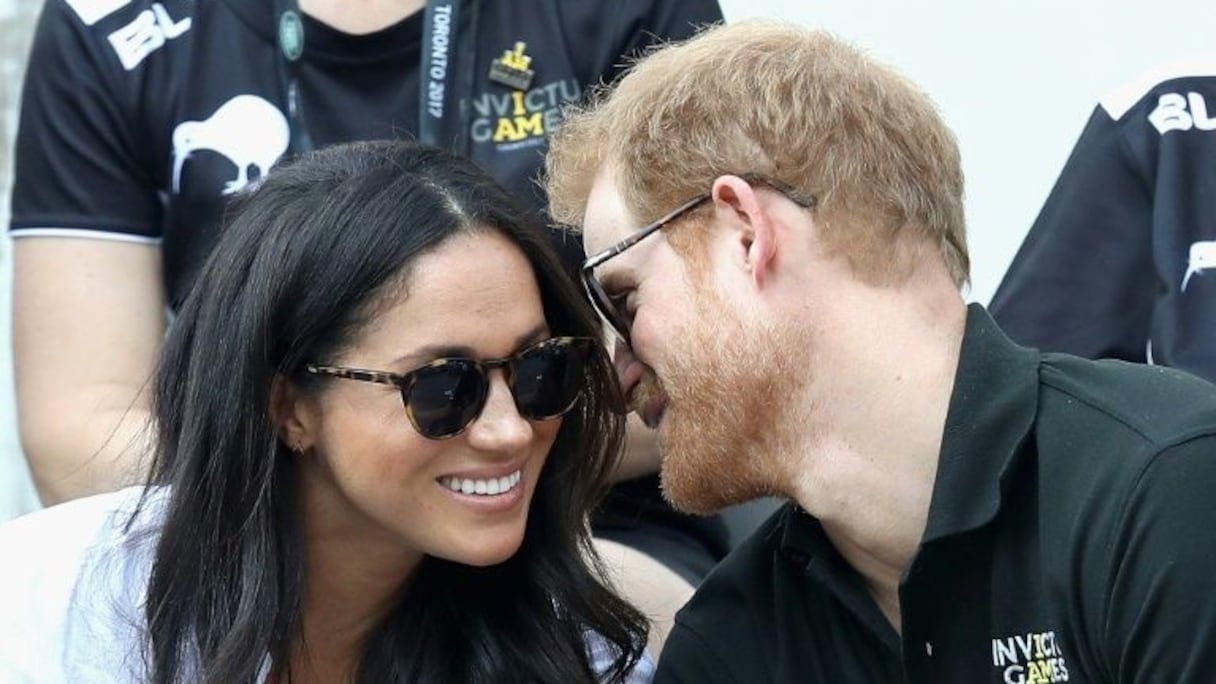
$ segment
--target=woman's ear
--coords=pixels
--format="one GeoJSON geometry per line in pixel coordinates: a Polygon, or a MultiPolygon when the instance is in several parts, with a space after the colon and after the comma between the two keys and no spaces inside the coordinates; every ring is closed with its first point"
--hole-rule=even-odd
{"type": "Polygon", "coordinates": [[[271,418],[277,427],[280,438],[294,453],[302,453],[310,449],[315,441],[314,433],[315,415],[313,404],[299,389],[296,385],[281,374],[276,374],[272,382],[270,402],[271,418]]]}

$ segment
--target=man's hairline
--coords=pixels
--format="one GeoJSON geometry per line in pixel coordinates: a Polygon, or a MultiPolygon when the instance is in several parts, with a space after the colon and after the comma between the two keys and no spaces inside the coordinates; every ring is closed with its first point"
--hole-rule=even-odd
{"type": "Polygon", "coordinates": [[[585,176],[588,180],[584,184],[577,213],[580,218],[577,224],[571,227],[575,233],[586,238],[586,217],[591,204],[591,195],[605,177],[613,183],[614,190],[620,197],[626,209],[631,215],[636,214],[636,210],[625,198],[620,180],[620,171],[621,163],[618,156],[606,152],[584,168],[585,176]]]}

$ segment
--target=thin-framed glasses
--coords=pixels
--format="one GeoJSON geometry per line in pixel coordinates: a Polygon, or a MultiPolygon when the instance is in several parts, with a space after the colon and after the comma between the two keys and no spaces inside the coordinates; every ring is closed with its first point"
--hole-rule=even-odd
{"type": "Polygon", "coordinates": [[[517,409],[522,416],[532,420],[553,420],[569,412],[576,404],[586,384],[586,370],[596,347],[596,341],[583,337],[555,337],[534,344],[508,358],[479,360],[462,357],[440,358],[402,374],[381,371],[312,364],[305,366],[307,373],[399,387],[407,416],[417,432],[430,439],[445,439],[459,435],[482,413],[488,396],[490,371],[502,368],[517,409]]]}
{"type": "MultiPolygon", "coordinates": [[[[603,251],[589,257],[584,262],[580,271],[581,281],[595,309],[625,344],[630,345],[631,318],[623,311],[617,298],[607,291],[596,274],[596,269],[646,238],[688,214],[710,199],[711,195],[707,192],[697,196],[603,251]]],[[[803,193],[787,184],[759,174],[739,174],[740,178],[752,185],[764,185],[784,195],[793,202],[803,208],[810,209],[816,206],[816,199],[803,193]]]]}

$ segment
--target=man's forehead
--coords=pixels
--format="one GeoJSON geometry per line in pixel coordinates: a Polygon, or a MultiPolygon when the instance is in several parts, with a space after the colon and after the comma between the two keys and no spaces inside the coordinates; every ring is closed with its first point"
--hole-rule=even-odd
{"type": "Polygon", "coordinates": [[[606,164],[600,168],[593,182],[589,193],[582,226],[585,254],[592,255],[610,247],[633,233],[640,227],[626,204],[623,196],[618,187],[615,177],[614,167],[606,164]]]}

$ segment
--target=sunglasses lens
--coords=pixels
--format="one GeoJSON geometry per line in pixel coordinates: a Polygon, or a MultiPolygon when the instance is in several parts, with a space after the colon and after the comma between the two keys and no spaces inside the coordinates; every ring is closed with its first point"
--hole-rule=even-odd
{"type": "Polygon", "coordinates": [[[514,361],[511,374],[513,395],[520,413],[531,419],[546,419],[558,417],[570,410],[580,395],[584,384],[589,345],[587,340],[563,340],[559,342],[543,343],[525,351],[514,361]]]}
{"type": "Polygon", "coordinates": [[[458,360],[446,360],[441,363],[418,370],[410,387],[406,401],[411,420],[418,431],[424,436],[435,439],[449,437],[459,433],[471,423],[480,413],[485,401],[487,388],[485,380],[473,362],[458,360]]]}

